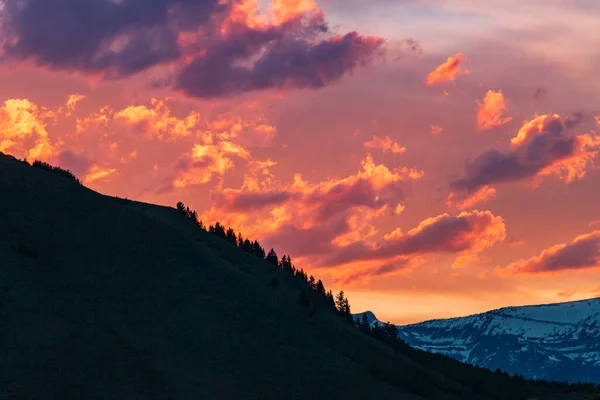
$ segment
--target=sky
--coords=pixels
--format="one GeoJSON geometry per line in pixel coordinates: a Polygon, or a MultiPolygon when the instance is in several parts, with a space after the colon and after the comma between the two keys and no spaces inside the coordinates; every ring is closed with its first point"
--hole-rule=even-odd
{"type": "Polygon", "coordinates": [[[277,251],[336,291],[345,290],[354,312],[372,310],[379,318],[399,324],[471,314],[505,306],[559,302],[600,296],[600,174],[598,170],[600,139],[600,36],[596,34],[600,3],[595,0],[490,0],[485,2],[472,0],[270,0],[121,0],[0,0],[0,151],[31,160],[40,159],[73,171],[88,187],[105,194],[171,206],[181,201],[197,211],[206,225],[221,222],[277,251]]]}

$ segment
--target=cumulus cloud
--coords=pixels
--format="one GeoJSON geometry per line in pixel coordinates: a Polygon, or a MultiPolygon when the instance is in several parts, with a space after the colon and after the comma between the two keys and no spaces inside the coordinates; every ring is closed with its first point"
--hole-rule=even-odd
{"type": "Polygon", "coordinates": [[[371,140],[364,143],[364,148],[375,149],[381,149],[384,153],[389,151],[394,154],[401,154],[405,152],[406,148],[398,144],[395,138],[392,138],[388,136],[383,137],[373,136],[371,140]]]}
{"type": "Polygon", "coordinates": [[[437,66],[435,70],[428,74],[426,81],[428,85],[436,85],[448,82],[454,81],[458,75],[468,74],[469,72],[462,65],[466,58],[463,53],[458,53],[454,56],[448,57],[447,61],[437,66]]]}
{"type": "Polygon", "coordinates": [[[86,96],[79,94],[70,94],[66,103],[66,107],[69,111],[70,113],[74,112],[77,104],[87,98],[86,96]]]}
{"type": "Polygon", "coordinates": [[[153,98],[150,106],[142,105],[130,106],[116,112],[111,117],[117,121],[122,121],[126,124],[135,128],[149,137],[155,137],[161,140],[180,138],[194,134],[198,131],[200,120],[200,114],[194,111],[190,112],[185,118],[178,118],[172,114],[171,109],[166,105],[164,101],[153,98]]]}
{"type": "Polygon", "coordinates": [[[39,66],[55,70],[77,71],[110,79],[127,77],[158,66],[166,66],[173,72],[172,76],[162,79],[160,84],[169,84],[187,95],[197,97],[221,97],[247,91],[275,88],[319,88],[334,82],[356,68],[369,63],[383,47],[384,39],[362,36],[355,32],[338,35],[332,33],[322,12],[313,1],[272,1],[266,14],[261,12],[255,0],[220,1],[160,0],[151,2],[135,0],[120,1],[104,0],[4,0],[0,28],[3,60],[31,60],[39,66]]]}
{"type": "Polygon", "coordinates": [[[296,256],[325,253],[335,246],[341,246],[373,236],[378,232],[371,223],[372,219],[386,215],[395,215],[403,211],[401,203],[408,182],[423,176],[423,171],[403,167],[392,169],[376,163],[371,155],[367,155],[357,173],[343,178],[333,178],[314,183],[307,182],[299,173],[295,175],[292,182],[284,183],[277,180],[270,170],[276,164],[271,161],[251,162],[243,184],[239,189],[226,188],[213,195],[215,207],[203,216],[207,221],[211,218],[233,218],[248,233],[260,231],[264,239],[272,245],[282,248],[296,256]]]}
{"type": "Polygon", "coordinates": [[[263,147],[271,145],[277,133],[276,126],[267,122],[264,117],[260,116],[252,119],[244,119],[238,116],[226,115],[219,115],[216,119],[206,122],[205,128],[223,140],[231,141],[245,147],[263,147]]]}
{"type": "Polygon", "coordinates": [[[245,149],[230,142],[222,141],[214,144],[211,140],[205,143],[199,144],[195,144],[192,149],[191,153],[180,159],[177,165],[178,175],[172,184],[176,188],[184,188],[193,185],[205,184],[212,180],[214,176],[222,176],[234,167],[234,162],[231,157],[235,156],[244,159],[250,159],[250,153],[245,149]]]}
{"type": "Polygon", "coordinates": [[[397,203],[402,199],[405,181],[409,179],[418,179],[423,175],[422,171],[405,168],[389,169],[384,165],[375,163],[370,154],[361,163],[361,169],[357,174],[339,179],[332,179],[314,184],[306,182],[300,174],[296,174],[292,183],[277,188],[261,189],[256,185],[256,178],[252,176],[247,176],[244,186],[239,189],[225,189],[219,198],[219,202],[224,208],[232,210],[239,210],[243,208],[248,211],[262,208],[267,205],[281,204],[293,199],[299,201],[301,205],[309,208],[308,213],[318,218],[327,218],[353,207],[364,206],[371,208],[378,208],[389,202],[397,203]]]}
{"type": "Polygon", "coordinates": [[[324,261],[325,265],[339,265],[351,262],[392,258],[397,256],[418,255],[430,253],[451,253],[463,256],[476,254],[504,240],[506,236],[505,224],[502,218],[494,215],[489,211],[480,211],[476,210],[471,212],[463,212],[456,216],[444,214],[424,220],[416,227],[405,233],[398,231],[394,234],[387,236],[382,243],[376,243],[370,246],[360,242],[353,243],[340,249],[324,261]]]}
{"type": "Polygon", "coordinates": [[[18,157],[25,157],[33,159],[47,159],[55,153],[55,149],[49,137],[47,129],[48,124],[56,119],[56,113],[45,107],[41,107],[27,99],[9,99],[4,102],[0,108],[0,151],[11,153],[18,157]]]}
{"type": "Polygon", "coordinates": [[[497,269],[496,272],[502,275],[508,275],[524,273],[536,274],[539,273],[551,273],[587,269],[600,267],[600,231],[597,230],[590,233],[577,236],[571,243],[563,243],[552,246],[544,250],[538,255],[530,258],[517,261],[502,269],[497,269]]]}
{"type": "Polygon", "coordinates": [[[452,188],[455,193],[469,196],[487,186],[507,182],[515,182],[527,180],[537,177],[553,175],[567,182],[583,178],[588,168],[594,165],[594,159],[600,149],[600,136],[591,133],[575,135],[571,133],[571,129],[580,122],[580,115],[576,115],[573,119],[554,114],[537,116],[523,125],[515,137],[511,138],[511,147],[507,152],[496,149],[489,150],[481,154],[467,164],[464,176],[452,182],[452,188]]]}
{"type": "Polygon", "coordinates": [[[511,121],[513,119],[504,115],[506,111],[507,101],[501,91],[494,91],[490,90],[486,92],[483,102],[478,102],[477,121],[477,126],[479,130],[489,130],[503,125],[511,121]]]}

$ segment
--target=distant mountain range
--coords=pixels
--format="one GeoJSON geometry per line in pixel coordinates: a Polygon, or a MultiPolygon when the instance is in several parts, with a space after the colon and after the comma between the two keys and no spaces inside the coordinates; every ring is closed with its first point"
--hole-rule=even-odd
{"type": "MultiPolygon", "coordinates": [[[[511,374],[515,373],[528,378],[541,378],[551,380],[574,382],[591,382],[600,383],[600,298],[555,304],[503,308],[479,314],[457,318],[432,320],[398,327],[399,336],[413,347],[428,351],[441,353],[464,362],[494,370],[498,368],[511,374]]],[[[377,319],[372,312],[366,312],[368,320],[373,324],[377,319]]],[[[363,313],[353,315],[361,318],[363,313]]]]}

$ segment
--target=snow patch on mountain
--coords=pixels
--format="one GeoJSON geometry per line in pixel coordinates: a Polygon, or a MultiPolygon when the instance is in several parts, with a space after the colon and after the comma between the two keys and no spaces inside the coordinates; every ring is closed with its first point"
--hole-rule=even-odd
{"type": "MultiPolygon", "coordinates": [[[[498,368],[511,374],[515,373],[528,378],[539,378],[571,382],[586,381],[600,383],[600,298],[563,303],[517,307],[509,307],[464,317],[432,320],[398,327],[399,336],[409,344],[420,349],[444,354],[464,362],[494,370],[498,368]]],[[[378,320],[372,312],[367,312],[367,318],[371,324],[378,320]]],[[[362,317],[362,313],[354,315],[362,317]]]]}

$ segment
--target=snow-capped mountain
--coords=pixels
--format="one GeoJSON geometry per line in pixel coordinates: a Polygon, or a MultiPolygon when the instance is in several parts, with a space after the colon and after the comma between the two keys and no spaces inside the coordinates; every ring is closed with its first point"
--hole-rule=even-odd
{"type": "MultiPolygon", "coordinates": [[[[498,368],[511,374],[516,373],[525,377],[574,382],[585,381],[600,383],[600,298],[580,301],[544,305],[503,308],[479,314],[457,318],[433,320],[409,325],[398,326],[399,336],[412,346],[428,351],[441,353],[462,361],[494,370],[498,368]]],[[[373,323],[377,320],[373,313],[367,312],[367,319],[373,323]]],[[[354,316],[362,317],[362,312],[354,316]]]]}

